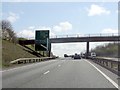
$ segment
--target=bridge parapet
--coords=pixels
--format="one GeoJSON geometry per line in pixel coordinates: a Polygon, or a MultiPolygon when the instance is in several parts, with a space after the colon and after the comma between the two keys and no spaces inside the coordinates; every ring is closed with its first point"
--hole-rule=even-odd
{"type": "MultiPolygon", "coordinates": [[[[114,34],[93,34],[79,35],[81,34],[75,35],[61,35],[55,36],[50,38],[50,43],[66,43],[81,42],[103,42],[107,41],[105,42],[114,41],[120,41],[120,35],[118,34],[112,33],[114,34]]],[[[19,40],[19,44],[24,45],[35,44],[35,40],[33,39],[29,40],[19,40]]]]}
{"type": "Polygon", "coordinates": [[[117,33],[108,33],[102,34],[104,33],[101,33],[97,34],[78,34],[64,35],[56,35],[49,37],[52,38],[71,38],[76,37],[74,38],[79,37],[104,37],[105,35],[105,37],[109,36],[107,37],[112,36],[119,36],[119,34],[117,33]]]}

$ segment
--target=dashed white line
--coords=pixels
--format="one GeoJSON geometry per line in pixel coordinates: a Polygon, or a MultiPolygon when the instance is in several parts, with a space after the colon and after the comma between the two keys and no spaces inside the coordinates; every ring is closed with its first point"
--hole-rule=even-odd
{"type": "Polygon", "coordinates": [[[51,71],[47,71],[43,74],[46,74],[50,72],[51,71]]]}
{"type": "Polygon", "coordinates": [[[105,74],[94,65],[87,60],[84,60],[90,64],[98,71],[109,81],[117,88],[118,88],[118,84],[115,82],[105,74]]]}
{"type": "Polygon", "coordinates": [[[59,68],[61,65],[58,65],[59,68]]]}

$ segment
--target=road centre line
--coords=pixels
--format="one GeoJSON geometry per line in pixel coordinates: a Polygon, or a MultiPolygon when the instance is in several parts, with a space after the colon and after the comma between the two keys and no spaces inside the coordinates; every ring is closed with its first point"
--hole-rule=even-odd
{"type": "Polygon", "coordinates": [[[99,69],[97,67],[87,60],[84,60],[87,62],[91,65],[99,72],[110,82],[117,88],[118,88],[118,84],[115,82],[109,77],[99,69]]]}
{"type": "Polygon", "coordinates": [[[61,65],[58,65],[59,68],[61,65]]]}

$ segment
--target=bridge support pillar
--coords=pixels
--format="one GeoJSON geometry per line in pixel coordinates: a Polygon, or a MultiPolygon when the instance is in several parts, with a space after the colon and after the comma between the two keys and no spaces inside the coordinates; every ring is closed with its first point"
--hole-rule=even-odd
{"type": "Polygon", "coordinates": [[[51,43],[49,43],[48,52],[48,57],[50,57],[51,53],[51,43]]]}
{"type": "Polygon", "coordinates": [[[89,42],[87,42],[86,53],[86,58],[88,58],[89,54],[89,42]]]}

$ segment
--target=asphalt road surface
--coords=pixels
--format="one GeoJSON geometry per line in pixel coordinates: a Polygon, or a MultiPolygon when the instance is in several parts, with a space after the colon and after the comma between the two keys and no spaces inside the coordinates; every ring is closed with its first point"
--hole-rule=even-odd
{"type": "Polygon", "coordinates": [[[94,63],[91,62],[91,61],[83,59],[79,60],[73,60],[70,58],[66,58],[68,59],[60,59],[48,61],[37,63],[32,64],[25,66],[20,67],[8,70],[2,72],[2,84],[3,88],[116,88],[117,86],[117,76],[105,69],[100,66],[98,66],[94,63]],[[104,71],[106,72],[104,73],[103,71],[101,74],[101,70],[104,71]],[[98,68],[100,68],[100,72],[99,70],[98,68]],[[105,75],[108,74],[110,74],[109,75],[105,75]],[[96,68],[97,66],[97,70],[96,68]],[[110,77],[108,76],[110,75],[110,77]]]}

